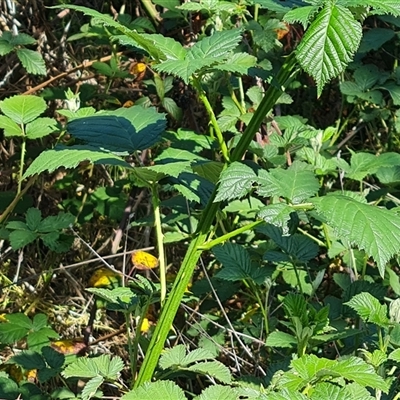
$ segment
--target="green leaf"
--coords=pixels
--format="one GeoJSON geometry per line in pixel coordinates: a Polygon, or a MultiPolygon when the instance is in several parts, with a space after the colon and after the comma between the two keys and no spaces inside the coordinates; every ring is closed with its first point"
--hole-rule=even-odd
{"type": "Polygon", "coordinates": [[[26,136],[30,139],[37,139],[49,135],[57,130],[57,121],[51,118],[38,118],[31,122],[26,125],[26,132],[25,130],[26,136]]]}
{"type": "Polygon", "coordinates": [[[324,7],[319,13],[306,32],[296,51],[296,56],[301,67],[316,80],[318,91],[318,96],[320,96],[324,85],[331,79],[339,75],[351,60],[360,43],[362,35],[362,28],[360,23],[354,19],[353,15],[347,8],[337,5],[333,2],[327,2],[324,7]]]}
{"type": "Polygon", "coordinates": [[[98,397],[98,396],[97,392],[100,386],[104,381],[104,378],[101,376],[98,376],[91,378],[86,384],[82,391],[81,396],[82,394],[82,400],[88,400],[94,397],[98,397]]]}
{"type": "Polygon", "coordinates": [[[11,42],[11,38],[12,38],[11,32],[4,31],[0,37],[0,56],[3,56],[9,53],[14,50],[14,46],[11,42]]]}
{"type": "Polygon", "coordinates": [[[289,11],[284,15],[283,20],[288,23],[291,24],[298,23],[302,24],[305,30],[310,20],[314,14],[318,11],[318,7],[312,6],[303,6],[301,7],[295,8],[289,11]]]}
{"type": "Polygon", "coordinates": [[[229,62],[220,63],[214,66],[214,69],[236,73],[244,75],[248,73],[248,69],[255,66],[257,61],[256,57],[253,56],[246,53],[235,53],[229,57],[229,62]]]}
{"type": "Polygon", "coordinates": [[[28,73],[36,75],[47,75],[46,66],[44,60],[41,54],[36,51],[21,48],[16,50],[16,53],[23,66],[28,73]]]}
{"type": "Polygon", "coordinates": [[[363,37],[360,45],[359,52],[363,54],[368,52],[372,50],[377,50],[381,48],[383,44],[392,39],[395,35],[395,31],[391,29],[379,28],[376,28],[369,30],[365,33],[363,37]]]}
{"type": "Polygon", "coordinates": [[[267,172],[263,170],[259,172],[259,187],[257,190],[258,194],[262,196],[272,196],[283,197],[294,204],[298,204],[316,194],[319,189],[319,184],[313,172],[292,167],[286,170],[278,168],[267,172]]]}
{"type": "Polygon", "coordinates": [[[294,400],[307,400],[310,398],[298,392],[290,391],[284,389],[278,393],[272,393],[268,395],[268,400],[289,400],[287,399],[294,400]]]}
{"type": "Polygon", "coordinates": [[[176,120],[179,121],[182,117],[182,110],[181,110],[173,99],[169,97],[164,97],[162,101],[161,100],[161,104],[165,110],[166,111],[176,120]]]}
{"type": "Polygon", "coordinates": [[[10,118],[6,116],[0,115],[0,128],[5,130],[4,131],[4,136],[6,137],[19,136],[23,136],[23,133],[21,127],[15,122],[10,118]]]}
{"type": "Polygon", "coordinates": [[[384,274],[386,262],[394,255],[398,253],[400,248],[400,238],[398,234],[400,227],[400,217],[386,209],[357,202],[349,197],[334,194],[312,200],[318,213],[335,229],[337,236],[344,238],[351,244],[355,244],[361,249],[365,250],[367,254],[375,259],[382,277],[384,274]]]}
{"type": "Polygon", "coordinates": [[[50,338],[58,339],[59,335],[55,331],[50,328],[45,327],[37,331],[29,333],[29,334],[27,338],[28,347],[32,350],[40,351],[44,346],[48,346],[50,343],[50,338]]]}
{"type": "Polygon", "coordinates": [[[32,327],[32,321],[25,315],[21,313],[11,314],[6,316],[7,322],[0,324],[0,334],[1,342],[7,344],[11,344],[23,338],[29,331],[32,327]]]}
{"type": "Polygon", "coordinates": [[[28,228],[32,231],[38,230],[37,229],[42,219],[42,215],[40,210],[35,208],[30,208],[27,210],[26,217],[26,223],[28,228]]]}
{"type": "Polygon", "coordinates": [[[167,37],[163,35],[157,34],[141,34],[141,37],[148,40],[155,48],[161,52],[163,56],[162,59],[167,60],[183,60],[187,54],[187,50],[178,42],[173,39],[174,38],[167,37]]]}
{"type": "Polygon", "coordinates": [[[91,378],[99,376],[99,369],[98,365],[95,360],[95,358],[80,358],[75,361],[67,366],[61,374],[66,378],[76,377],[85,378],[91,378]]]}
{"type": "Polygon", "coordinates": [[[352,152],[350,166],[345,168],[344,170],[348,178],[356,180],[361,181],[368,175],[374,174],[382,167],[390,167],[394,165],[400,165],[400,154],[392,152],[385,153],[381,155],[377,156],[372,154],[360,152],[358,153],[352,152]]]}
{"type": "Polygon", "coordinates": [[[60,212],[57,216],[50,216],[41,221],[40,225],[38,226],[37,230],[42,233],[56,231],[69,228],[71,224],[73,224],[75,220],[75,216],[69,213],[60,212]]]}
{"type": "Polygon", "coordinates": [[[29,231],[24,231],[20,230],[18,231],[14,231],[10,233],[9,238],[11,245],[11,246],[13,250],[17,250],[31,243],[36,240],[38,236],[37,233],[29,231]]]}
{"type": "Polygon", "coordinates": [[[63,366],[65,359],[65,355],[55,350],[51,347],[50,346],[46,346],[41,349],[41,351],[43,356],[46,362],[51,368],[55,369],[59,369],[63,366]]]}
{"type": "Polygon", "coordinates": [[[189,352],[184,358],[181,364],[182,365],[188,365],[195,362],[202,361],[208,359],[213,359],[215,358],[215,354],[209,350],[207,349],[202,348],[198,348],[194,350],[189,352]]]}
{"type": "Polygon", "coordinates": [[[227,30],[216,32],[212,36],[204,38],[191,47],[187,55],[188,59],[198,60],[209,59],[218,59],[222,57],[228,56],[230,52],[236,48],[241,38],[241,30],[237,29],[230,29],[232,30],[227,30]]]}
{"type": "Polygon", "coordinates": [[[231,374],[229,368],[225,366],[225,365],[218,361],[212,361],[206,362],[197,363],[186,369],[190,371],[210,376],[218,380],[223,383],[227,384],[231,383],[231,374]]]}
{"type": "Polygon", "coordinates": [[[12,362],[17,364],[23,368],[27,370],[37,369],[41,369],[46,368],[46,364],[42,356],[38,353],[34,351],[28,350],[24,351],[23,351],[18,354],[13,356],[11,359],[12,362]]]}
{"type": "Polygon", "coordinates": [[[284,332],[274,331],[268,335],[265,345],[270,347],[287,348],[294,348],[297,342],[295,337],[289,334],[284,332]]]}
{"type": "MultiPolygon", "coordinates": [[[[235,400],[239,399],[237,389],[227,386],[217,385],[213,385],[204,389],[199,396],[196,396],[193,400],[235,400]]],[[[185,4],[190,4],[189,2],[185,4]]]]}
{"type": "Polygon", "coordinates": [[[387,327],[389,323],[389,320],[387,316],[388,310],[387,306],[380,303],[379,300],[374,297],[369,293],[363,292],[352,297],[352,299],[344,304],[349,306],[357,312],[363,320],[370,322],[382,327],[387,327]]]}
{"type": "Polygon", "coordinates": [[[22,33],[19,33],[15,36],[11,36],[11,39],[10,44],[11,42],[14,46],[27,45],[31,45],[36,43],[36,40],[30,36],[26,34],[22,33]]]}
{"type": "Polygon", "coordinates": [[[231,243],[225,243],[227,244],[215,246],[212,251],[219,262],[223,263],[223,267],[216,275],[218,278],[230,281],[237,281],[245,279],[251,279],[258,284],[262,284],[269,273],[266,268],[263,268],[258,265],[252,265],[250,256],[246,250],[240,245],[231,243]]]}
{"type": "Polygon", "coordinates": [[[215,200],[213,201],[217,202],[225,200],[230,200],[243,197],[244,196],[251,191],[253,183],[257,180],[257,176],[251,168],[240,162],[233,162],[221,173],[220,182],[215,200]]]}
{"type": "Polygon", "coordinates": [[[6,99],[0,102],[0,108],[2,112],[12,120],[18,124],[25,124],[32,121],[45,111],[46,107],[45,99],[31,95],[17,95],[6,99]]]}
{"type": "Polygon", "coordinates": [[[268,223],[281,228],[283,235],[287,235],[289,232],[289,228],[288,223],[290,219],[290,214],[294,212],[294,209],[290,206],[283,203],[278,203],[276,204],[272,204],[265,207],[261,208],[257,215],[267,223],[268,223]]]}
{"type": "Polygon", "coordinates": [[[118,166],[130,169],[133,169],[130,165],[117,156],[108,152],[100,151],[96,148],[88,146],[74,146],[70,147],[58,146],[55,149],[44,151],[34,160],[24,174],[23,178],[25,178],[46,171],[52,172],[61,167],[68,168],[74,168],[81,162],[87,160],[93,163],[118,166]]]}
{"type": "Polygon", "coordinates": [[[159,364],[162,369],[166,369],[171,368],[175,366],[185,366],[189,363],[185,363],[186,351],[186,347],[182,344],[180,344],[168,349],[164,351],[160,358],[159,364]]]}
{"type": "Polygon", "coordinates": [[[399,106],[400,104],[400,86],[397,84],[393,82],[388,82],[378,87],[381,89],[383,89],[387,90],[392,98],[393,102],[394,105],[399,106]]]}
{"type": "Polygon", "coordinates": [[[153,400],[157,399],[170,400],[187,400],[187,399],[182,389],[172,381],[164,380],[159,380],[155,382],[146,382],[142,385],[121,397],[121,400],[153,400]]]}

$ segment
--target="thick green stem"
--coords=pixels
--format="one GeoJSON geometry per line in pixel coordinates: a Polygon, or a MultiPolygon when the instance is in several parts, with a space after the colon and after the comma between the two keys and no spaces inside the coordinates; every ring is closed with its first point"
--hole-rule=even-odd
{"type": "MultiPolygon", "coordinates": [[[[150,342],[144,361],[142,365],[137,379],[135,383],[135,387],[142,385],[145,381],[150,381],[152,377],[169,332],[188,284],[192,276],[199,258],[202,252],[200,247],[204,245],[210,229],[219,208],[221,204],[213,202],[217,193],[215,189],[203,213],[193,240],[190,244],[185,257],[177,275],[175,282],[164,306],[150,342]]],[[[280,70],[274,82],[270,86],[266,92],[264,97],[231,156],[231,161],[236,161],[241,159],[247,150],[262,121],[275,104],[284,89],[288,83],[293,69],[295,65],[295,59],[293,54],[287,60],[280,70]]],[[[211,108],[212,112],[210,116],[214,114],[211,108]]]]}

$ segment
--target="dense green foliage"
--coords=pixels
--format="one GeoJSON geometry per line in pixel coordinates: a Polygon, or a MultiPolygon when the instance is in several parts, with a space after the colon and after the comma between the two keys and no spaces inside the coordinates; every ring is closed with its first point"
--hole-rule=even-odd
{"type": "MultiPolygon", "coordinates": [[[[65,18],[59,42],[69,62],[79,54],[65,48],[65,37],[91,59],[44,83],[35,75],[44,75],[49,59],[28,48],[37,42],[26,33],[5,31],[0,38],[0,55],[19,63],[37,86],[27,92],[0,91],[0,128],[3,132],[1,167],[10,180],[0,185],[0,214],[2,309],[0,325],[0,399],[88,399],[109,396],[124,399],[313,399],[399,399],[400,387],[396,378],[400,364],[400,282],[399,278],[400,220],[398,189],[400,178],[399,134],[400,72],[397,62],[399,51],[400,4],[396,1],[326,0],[290,1],[263,0],[235,1],[209,0],[182,3],[178,0],[141,1],[141,10],[116,9],[106,1],[98,10],[75,5],[58,5],[45,10],[50,20],[65,18]],[[62,79],[77,72],[73,81],[62,79]],[[102,269],[91,267],[94,259],[102,269]]],[[[0,85],[11,87],[12,70],[0,85]]]]}

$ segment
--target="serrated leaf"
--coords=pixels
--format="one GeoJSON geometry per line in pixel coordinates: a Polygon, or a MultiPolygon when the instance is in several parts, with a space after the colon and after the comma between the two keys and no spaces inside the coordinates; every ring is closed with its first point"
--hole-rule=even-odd
{"type": "Polygon", "coordinates": [[[48,321],[47,317],[45,314],[39,313],[41,314],[36,314],[33,318],[32,323],[33,329],[36,331],[40,330],[43,328],[47,327],[48,321]]]}
{"type": "Polygon", "coordinates": [[[186,348],[184,345],[180,344],[173,347],[169,349],[164,350],[164,351],[160,358],[159,364],[161,368],[165,369],[170,368],[176,366],[185,365],[184,362],[186,354],[186,348]]]}
{"type": "Polygon", "coordinates": [[[75,361],[67,366],[61,374],[66,378],[76,377],[85,378],[91,378],[99,376],[99,368],[94,358],[80,358],[75,361]]]}
{"type": "Polygon", "coordinates": [[[14,314],[9,314],[6,318],[8,322],[0,324],[0,337],[2,342],[7,344],[11,344],[19,340],[25,336],[29,331],[32,327],[32,321],[25,315],[21,313],[14,314]]]}
{"type": "Polygon", "coordinates": [[[46,66],[44,60],[41,54],[32,50],[19,48],[21,49],[16,49],[16,53],[23,66],[28,73],[36,75],[47,75],[46,66]]]}
{"type": "Polygon", "coordinates": [[[157,399],[170,400],[187,400],[187,399],[182,389],[172,381],[164,380],[159,380],[155,382],[146,382],[142,385],[121,397],[121,400],[153,400],[157,399]]]}
{"type": "Polygon", "coordinates": [[[188,371],[190,371],[210,376],[222,382],[227,384],[231,383],[231,374],[229,368],[225,366],[225,365],[218,361],[211,361],[209,362],[205,362],[197,363],[187,368],[188,371]]]}
{"type": "Polygon", "coordinates": [[[0,102],[0,108],[3,113],[16,123],[21,124],[25,124],[31,122],[44,112],[46,108],[46,104],[43,98],[31,95],[17,95],[6,99],[0,102]]]}
{"type": "Polygon", "coordinates": [[[55,339],[59,337],[59,335],[53,330],[50,328],[46,327],[34,332],[30,332],[27,338],[27,342],[30,349],[33,350],[37,350],[37,351],[41,350],[43,346],[48,346],[50,343],[50,338],[54,338],[55,339]]]}
{"type": "Polygon", "coordinates": [[[26,217],[26,222],[27,226],[31,231],[35,231],[38,227],[41,221],[42,217],[41,211],[38,209],[34,208],[30,208],[27,210],[26,217]]]}
{"type": "Polygon", "coordinates": [[[287,348],[294,348],[297,342],[295,337],[289,334],[284,332],[274,331],[268,335],[265,345],[270,347],[287,348]]]}
{"type": "Polygon", "coordinates": [[[10,233],[9,238],[11,245],[12,249],[15,250],[19,249],[31,243],[35,240],[36,240],[38,236],[37,233],[30,231],[26,231],[20,230],[18,231],[14,231],[10,233]]]}
{"type": "Polygon", "coordinates": [[[209,350],[203,348],[199,348],[189,352],[184,358],[181,364],[185,366],[198,361],[202,361],[207,359],[211,359],[215,358],[215,354],[209,350]]]}
{"type": "Polygon", "coordinates": [[[31,122],[26,125],[26,132],[25,130],[26,136],[30,139],[35,139],[43,137],[49,135],[57,130],[57,121],[51,118],[38,118],[31,122]]]}
{"type": "Polygon", "coordinates": [[[22,33],[18,33],[18,34],[14,36],[15,35],[11,36],[10,44],[11,42],[14,46],[25,45],[31,45],[36,43],[36,40],[30,36],[26,34],[22,33]]]}
{"type": "Polygon", "coordinates": [[[215,399],[222,400],[236,400],[239,398],[237,389],[227,386],[217,385],[213,385],[206,388],[202,391],[200,395],[195,397],[193,400],[217,400],[215,399]]]}
{"type": "Polygon", "coordinates": [[[38,369],[46,368],[46,364],[44,361],[42,356],[38,353],[34,351],[28,350],[18,353],[20,354],[14,355],[11,359],[11,361],[19,365],[23,368],[27,370],[38,369]]]}
{"type": "Polygon", "coordinates": [[[400,104],[400,86],[398,85],[394,82],[388,82],[378,88],[381,88],[387,90],[392,98],[393,102],[394,105],[399,106],[400,104]]]}
{"type": "Polygon", "coordinates": [[[281,228],[283,235],[287,235],[289,231],[288,223],[290,219],[290,214],[295,211],[292,207],[284,203],[278,203],[276,204],[272,204],[262,208],[258,212],[257,216],[265,221],[265,222],[281,228]]]}
{"type": "Polygon", "coordinates": [[[220,63],[214,66],[215,69],[225,71],[241,74],[243,75],[248,73],[248,69],[255,66],[257,61],[256,57],[246,53],[235,53],[229,57],[229,62],[220,63]]]}
{"type": "Polygon", "coordinates": [[[223,264],[223,268],[217,273],[216,277],[229,281],[237,281],[245,279],[251,279],[258,284],[262,284],[269,273],[266,268],[263,268],[257,265],[252,265],[250,256],[246,250],[240,245],[231,243],[225,243],[227,244],[215,246],[212,251],[217,259],[223,264]]]}
{"type": "Polygon", "coordinates": [[[373,257],[377,264],[381,276],[384,276],[385,266],[392,256],[398,253],[400,248],[400,238],[398,234],[400,227],[400,217],[396,215],[388,210],[374,206],[360,203],[348,197],[335,194],[312,200],[318,213],[320,213],[335,230],[338,236],[344,238],[351,244],[357,245],[360,249],[365,250],[368,255],[373,257]]]}
{"type": "Polygon", "coordinates": [[[243,197],[252,190],[252,184],[257,180],[257,176],[251,168],[240,162],[233,162],[221,173],[220,182],[215,200],[215,202],[226,200],[230,200],[243,197]]]}
{"type": "Polygon", "coordinates": [[[312,171],[290,168],[286,170],[278,168],[267,172],[263,170],[259,172],[259,187],[256,191],[262,196],[272,196],[283,197],[290,201],[291,203],[296,204],[300,203],[317,193],[319,189],[319,183],[312,171]]]}
{"type": "Polygon", "coordinates": [[[173,99],[169,97],[164,97],[161,102],[162,107],[176,120],[179,121],[182,117],[182,110],[181,110],[173,99]]]}
{"type": "Polygon", "coordinates": [[[88,146],[74,146],[70,147],[58,146],[55,149],[44,151],[35,159],[23,175],[23,179],[30,176],[46,171],[52,172],[61,167],[68,168],[74,168],[81,162],[86,160],[93,163],[118,166],[130,169],[132,169],[131,166],[119,157],[111,153],[100,151],[96,148],[88,146]]]}
{"type": "Polygon", "coordinates": [[[183,60],[187,54],[187,50],[178,42],[172,38],[163,35],[157,34],[142,34],[141,37],[147,40],[152,43],[154,47],[158,49],[163,55],[163,59],[170,60],[183,60]]]}
{"type": "Polygon", "coordinates": [[[291,24],[298,23],[302,24],[304,29],[306,29],[310,19],[313,15],[318,9],[318,7],[312,6],[304,6],[296,8],[295,8],[289,11],[284,15],[283,20],[288,23],[291,24]]]}
{"type": "Polygon", "coordinates": [[[104,379],[102,376],[97,376],[92,378],[91,378],[86,384],[82,391],[81,396],[82,396],[82,400],[88,400],[95,396],[98,397],[96,394],[101,384],[103,383],[104,379]]]}
{"type": "Polygon", "coordinates": [[[11,36],[11,32],[4,31],[0,37],[0,56],[3,56],[9,53],[14,50],[14,45],[10,43],[11,39],[10,36],[11,36]],[[8,35],[9,32],[10,35],[8,35]]]}
{"type": "Polygon", "coordinates": [[[324,85],[331,79],[339,75],[351,60],[360,43],[362,35],[362,28],[360,23],[354,19],[354,17],[348,9],[332,2],[327,2],[324,7],[319,13],[306,32],[296,51],[296,56],[299,63],[304,70],[316,80],[318,91],[318,96],[320,96],[324,85]]]}
{"type": "Polygon", "coordinates": [[[390,167],[394,165],[400,165],[400,154],[392,152],[385,153],[381,155],[377,156],[372,154],[362,152],[358,153],[353,152],[351,158],[350,166],[344,169],[347,177],[356,180],[360,181],[364,179],[367,175],[375,174],[379,168],[384,167],[390,167]]]}
{"type": "Polygon", "coordinates": [[[363,320],[376,324],[382,327],[387,327],[389,323],[389,320],[387,316],[388,310],[387,306],[385,304],[381,304],[378,299],[377,299],[369,293],[363,292],[352,297],[352,299],[344,304],[349,306],[357,312],[363,320]]]}
{"type": "Polygon", "coordinates": [[[4,131],[4,136],[7,137],[18,136],[22,136],[23,134],[21,127],[15,122],[10,118],[6,116],[0,115],[0,128],[5,130],[4,131]]]}
{"type": "Polygon", "coordinates": [[[192,47],[190,49],[187,55],[188,59],[196,60],[209,59],[217,59],[226,56],[233,50],[236,48],[241,38],[241,31],[238,29],[230,29],[232,30],[227,30],[216,32],[212,36],[203,38],[202,40],[198,42],[192,47]]]}
{"type": "Polygon", "coordinates": [[[72,214],[61,212],[55,216],[50,216],[41,221],[40,225],[37,227],[37,231],[42,233],[56,231],[69,228],[70,225],[74,223],[75,218],[72,214]]]}
{"type": "Polygon", "coordinates": [[[309,397],[306,396],[298,392],[290,391],[284,389],[278,393],[272,393],[268,396],[268,400],[289,400],[287,399],[294,400],[309,400],[309,397]]]}
{"type": "Polygon", "coordinates": [[[377,50],[381,48],[386,42],[392,39],[395,35],[395,31],[391,29],[379,28],[375,28],[367,31],[364,35],[361,42],[359,49],[359,53],[363,54],[368,52],[372,50],[377,50]]]}
{"type": "Polygon", "coordinates": [[[64,354],[63,354],[49,346],[46,346],[41,349],[41,352],[44,358],[47,363],[51,368],[58,369],[62,367],[64,363],[65,359],[65,358],[64,354]]]}
{"type": "Polygon", "coordinates": [[[154,66],[154,69],[159,72],[167,73],[178,77],[182,79],[186,84],[190,84],[190,79],[193,74],[199,71],[204,67],[209,66],[221,60],[222,59],[215,59],[211,58],[205,59],[191,59],[187,58],[184,60],[168,60],[159,64],[154,66]]]}

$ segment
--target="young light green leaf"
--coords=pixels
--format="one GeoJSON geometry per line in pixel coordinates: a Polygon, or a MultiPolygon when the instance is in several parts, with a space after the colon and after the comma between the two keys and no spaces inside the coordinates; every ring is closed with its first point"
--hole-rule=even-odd
{"type": "Polygon", "coordinates": [[[335,400],[348,400],[346,396],[345,388],[337,386],[327,382],[316,383],[313,387],[313,391],[311,399],[314,400],[328,400],[326,399],[335,400]]]}
{"type": "Polygon", "coordinates": [[[38,118],[31,122],[26,125],[26,132],[25,130],[26,136],[30,139],[35,139],[43,137],[49,135],[57,130],[57,121],[51,118],[44,117],[42,118],[38,118]]]}
{"type": "Polygon", "coordinates": [[[171,368],[175,366],[183,366],[187,365],[184,362],[186,354],[186,347],[181,344],[165,350],[161,356],[159,362],[160,367],[164,369],[171,368]]]}
{"type": "Polygon", "coordinates": [[[187,50],[178,42],[172,38],[157,34],[141,34],[141,37],[148,40],[156,48],[163,54],[163,60],[183,60],[187,54],[187,50]]]}
{"type": "Polygon", "coordinates": [[[287,348],[294,348],[297,342],[295,337],[287,333],[278,331],[274,331],[268,335],[265,345],[270,347],[287,348]]]}
{"type": "Polygon", "coordinates": [[[93,163],[118,166],[130,169],[132,169],[131,165],[126,162],[119,157],[111,153],[100,151],[96,148],[88,146],[74,146],[70,147],[58,146],[55,149],[44,151],[35,159],[23,175],[24,178],[46,171],[52,172],[61,167],[68,168],[74,168],[81,162],[87,160],[93,163]]]}
{"type": "Polygon", "coordinates": [[[395,16],[400,16],[400,3],[396,0],[387,0],[383,2],[380,0],[369,0],[367,4],[364,0],[341,0],[342,4],[348,7],[371,7],[374,9],[370,12],[372,15],[377,14],[391,14],[395,16]]]}
{"type": "Polygon", "coordinates": [[[22,48],[16,50],[17,56],[28,73],[36,75],[47,75],[46,66],[44,60],[41,54],[35,51],[22,48]]]}
{"type": "Polygon", "coordinates": [[[312,199],[318,213],[322,215],[335,230],[338,236],[345,238],[351,243],[355,244],[361,249],[365,250],[367,254],[375,259],[382,277],[384,274],[386,262],[394,255],[398,253],[400,248],[400,238],[398,234],[400,227],[400,217],[388,210],[365,204],[360,203],[348,197],[337,194],[312,199]]]}
{"type": "Polygon", "coordinates": [[[2,115],[0,115],[0,129],[4,129],[4,133],[5,137],[20,136],[24,135],[23,134],[21,127],[9,117],[2,115]]]}
{"type": "Polygon", "coordinates": [[[387,327],[389,323],[389,320],[387,315],[388,311],[387,305],[380,303],[378,299],[377,299],[369,293],[363,292],[352,297],[352,299],[344,304],[349,306],[357,312],[363,320],[370,322],[382,327],[387,327]]]}
{"type": "Polygon", "coordinates": [[[210,376],[214,378],[223,383],[227,384],[231,383],[231,374],[229,368],[225,366],[225,365],[218,361],[211,361],[205,362],[197,363],[187,368],[188,371],[190,371],[210,376]]]}
{"type": "Polygon", "coordinates": [[[31,95],[17,95],[6,99],[0,102],[0,108],[3,113],[12,120],[18,124],[25,124],[31,122],[44,112],[46,108],[46,104],[43,98],[31,95]]]}
{"type": "Polygon", "coordinates": [[[258,194],[262,196],[272,196],[283,197],[292,203],[297,204],[311,197],[319,191],[319,184],[313,172],[308,170],[303,170],[292,167],[286,170],[277,168],[272,170],[269,172],[262,170],[259,173],[259,187],[257,190],[258,194]]]}
{"type": "Polygon", "coordinates": [[[181,110],[173,99],[169,97],[164,97],[161,102],[162,107],[172,116],[175,120],[180,121],[182,117],[182,110],[181,110]]]}
{"type": "Polygon", "coordinates": [[[103,393],[98,393],[99,386],[104,382],[104,378],[101,376],[97,376],[92,378],[85,384],[85,386],[82,391],[82,400],[88,400],[96,396],[98,399],[100,394],[101,397],[103,393]]]}
{"type": "Polygon", "coordinates": [[[294,8],[286,13],[283,18],[284,21],[290,24],[298,23],[302,24],[304,29],[307,27],[310,20],[318,9],[318,7],[314,6],[301,6],[303,7],[294,8]]]}
{"type": "Polygon", "coordinates": [[[182,389],[172,381],[163,380],[159,380],[155,382],[146,382],[142,385],[129,392],[120,398],[123,400],[153,400],[157,399],[170,400],[187,400],[187,399],[182,389]]]}
{"type": "Polygon", "coordinates": [[[296,56],[302,68],[316,80],[318,91],[318,96],[320,96],[324,85],[331,79],[339,75],[351,60],[360,43],[362,34],[362,28],[360,23],[355,20],[351,12],[346,8],[331,2],[326,2],[324,7],[319,13],[306,32],[296,51],[296,56]]]}
{"type": "Polygon", "coordinates": [[[215,354],[209,350],[203,348],[199,348],[189,352],[184,358],[181,365],[185,366],[195,362],[202,361],[207,359],[211,359],[215,358],[215,354]]]}
{"type": "Polygon", "coordinates": [[[6,316],[7,322],[0,324],[0,336],[1,342],[7,344],[11,344],[19,340],[25,336],[29,331],[33,327],[32,322],[27,316],[21,313],[14,313],[6,316]]]}
{"type": "Polygon", "coordinates": [[[78,358],[77,360],[67,366],[61,374],[66,378],[76,377],[85,378],[93,378],[99,376],[101,376],[99,371],[99,367],[96,361],[95,362],[96,358],[78,358]]]}
{"type": "Polygon", "coordinates": [[[124,368],[124,364],[120,356],[115,356],[111,357],[108,355],[104,354],[94,359],[97,364],[99,368],[99,373],[105,378],[109,380],[117,380],[120,372],[124,368]]]}
{"type": "Polygon", "coordinates": [[[230,200],[243,197],[251,191],[253,183],[257,180],[257,176],[251,168],[240,162],[233,162],[221,173],[220,182],[215,201],[230,200]]]}
{"type": "Polygon", "coordinates": [[[310,398],[296,391],[291,391],[284,389],[278,393],[274,393],[268,394],[268,397],[264,399],[265,398],[261,398],[261,400],[289,400],[287,399],[294,400],[307,400],[310,398]]]}
{"type": "Polygon", "coordinates": [[[217,400],[215,399],[222,400],[235,400],[239,399],[237,389],[228,386],[216,385],[212,385],[203,390],[200,395],[195,397],[193,400],[217,400]]]}

